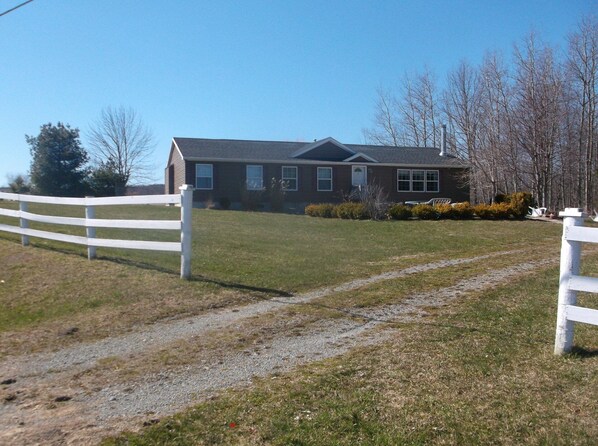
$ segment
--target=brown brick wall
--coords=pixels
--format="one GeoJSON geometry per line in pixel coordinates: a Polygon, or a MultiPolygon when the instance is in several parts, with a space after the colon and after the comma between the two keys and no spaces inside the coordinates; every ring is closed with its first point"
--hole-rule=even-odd
{"type": "MultiPolygon", "coordinates": [[[[316,165],[311,165],[287,163],[283,166],[296,166],[298,170],[298,191],[287,191],[286,196],[286,202],[303,203],[340,202],[352,189],[351,165],[328,165],[324,163],[316,165]],[[332,192],[322,191],[317,191],[317,167],[332,167],[333,187],[332,192]]],[[[369,184],[379,184],[383,186],[390,202],[399,202],[417,200],[426,200],[437,197],[445,197],[450,198],[454,201],[462,201],[469,200],[469,188],[462,185],[463,169],[427,169],[439,171],[440,193],[406,192],[397,192],[397,167],[367,165],[367,178],[369,184]]],[[[222,198],[228,198],[232,203],[241,201],[241,190],[245,187],[246,173],[246,166],[253,163],[237,163],[215,162],[209,164],[213,164],[213,190],[196,190],[194,194],[194,201],[204,202],[209,201],[216,203],[222,198]]],[[[272,178],[281,179],[283,164],[262,164],[264,175],[263,181],[264,187],[268,190],[272,178]]],[[[195,187],[195,162],[187,162],[185,170],[185,182],[195,187]]],[[[182,177],[182,167],[177,164],[175,159],[175,176],[176,193],[183,182],[178,179],[182,177]]],[[[264,194],[265,201],[268,195],[264,194]]]]}

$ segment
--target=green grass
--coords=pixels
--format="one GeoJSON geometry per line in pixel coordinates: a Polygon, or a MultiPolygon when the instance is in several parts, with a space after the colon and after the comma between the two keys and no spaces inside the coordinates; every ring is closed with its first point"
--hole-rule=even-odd
{"type": "MultiPolygon", "coordinates": [[[[217,281],[225,285],[239,285],[288,292],[296,292],[345,281],[351,278],[382,272],[412,256],[421,256],[420,262],[429,259],[467,256],[499,250],[525,248],[560,236],[560,226],[527,222],[449,221],[406,221],[398,222],[344,221],[279,214],[193,210],[193,250],[192,273],[194,278],[217,281]]],[[[180,271],[179,256],[175,254],[107,249],[97,249],[100,257],[133,264],[174,274],[180,271]]],[[[116,207],[98,207],[97,218],[129,218],[178,219],[180,209],[160,206],[137,206],[132,208],[116,207]]],[[[170,231],[110,230],[98,230],[98,237],[166,240],[175,242],[179,236],[170,231]]],[[[82,216],[83,208],[31,204],[30,211],[39,213],[82,216]]],[[[78,246],[32,238],[33,245],[84,255],[85,249],[78,246]]],[[[83,235],[83,229],[61,226],[59,231],[83,235]]],[[[50,225],[34,224],[33,228],[47,229],[50,225]]],[[[0,233],[0,237],[17,240],[17,237],[0,233]]],[[[413,264],[419,261],[411,259],[405,264],[413,264]]]]}
{"type": "MultiPolygon", "coordinates": [[[[598,434],[598,340],[596,328],[580,325],[576,332],[576,353],[563,357],[552,356],[558,272],[554,267],[493,290],[471,294],[425,319],[426,323],[393,325],[395,336],[383,345],[361,349],[335,359],[315,363],[288,374],[258,379],[251,389],[229,391],[212,400],[137,433],[105,440],[106,444],[352,445],[357,444],[594,444],[598,434]]],[[[558,255],[562,226],[532,222],[450,221],[373,222],[329,220],[290,215],[194,210],[193,281],[179,280],[179,255],[136,251],[98,249],[100,259],[88,263],[83,247],[33,239],[31,247],[21,248],[18,237],[0,233],[0,306],[0,354],[44,349],[127,331],[133,325],[248,302],[275,295],[312,289],[445,258],[469,257],[491,252],[520,249],[529,250],[474,265],[448,268],[394,281],[380,282],[353,293],[330,296],[315,305],[289,309],[297,324],[343,315],[342,310],[396,302],[415,289],[432,289],[528,258],[558,255]],[[81,328],[74,337],[56,337],[57,330],[75,326],[81,328]]],[[[99,217],[169,219],[179,216],[176,207],[138,206],[129,213],[115,207],[98,210],[99,217]]],[[[174,240],[178,236],[157,231],[113,231],[105,236],[174,240]]],[[[583,263],[587,273],[598,271],[598,257],[591,254],[583,263]]],[[[60,208],[60,215],[81,216],[81,209],[60,208]]],[[[52,213],[48,206],[31,206],[31,212],[52,213]]],[[[254,321],[255,329],[269,325],[266,319],[254,321]]],[[[62,231],[75,233],[80,230],[61,226],[62,231]]],[[[595,302],[595,296],[582,296],[583,301],[595,302]]]]}
{"type": "MultiPolygon", "coordinates": [[[[211,307],[246,302],[252,299],[299,292],[442,258],[468,257],[488,252],[558,243],[561,226],[529,222],[433,221],[384,222],[331,220],[280,214],[193,210],[193,244],[192,281],[179,281],[180,256],[174,253],[128,250],[98,249],[99,261],[86,261],[86,249],[81,246],[33,238],[30,247],[21,247],[17,235],[0,233],[0,262],[3,266],[0,279],[6,281],[0,288],[0,302],[4,310],[0,315],[0,332],[38,327],[48,322],[67,324],[78,323],[77,317],[90,316],[88,336],[104,334],[97,314],[123,320],[123,330],[128,323],[151,322],[160,318],[183,314],[195,314],[211,307]]],[[[99,218],[178,219],[181,209],[164,206],[137,206],[128,208],[114,206],[97,208],[99,218]]],[[[168,231],[98,230],[98,236],[103,237],[163,240],[177,240],[178,234],[168,231]]],[[[82,217],[83,207],[30,204],[30,212],[82,217]]],[[[32,223],[30,227],[83,235],[83,228],[32,223]]],[[[16,224],[16,219],[1,217],[0,221],[16,224]]],[[[15,205],[4,201],[3,206],[10,207],[15,205]]]]}
{"type": "MultiPolygon", "coordinates": [[[[105,440],[104,445],[305,445],[539,444],[570,444],[593,445],[598,435],[598,404],[598,336],[595,328],[578,324],[576,332],[576,353],[562,357],[552,355],[556,312],[557,268],[550,268],[492,290],[471,295],[443,312],[443,316],[423,324],[400,324],[393,339],[383,345],[361,349],[336,359],[319,362],[302,368],[297,372],[260,379],[252,389],[225,392],[219,397],[173,417],[169,417],[137,434],[126,434],[105,440]]],[[[588,270],[598,271],[598,257],[594,256],[586,261],[588,270]]]]}

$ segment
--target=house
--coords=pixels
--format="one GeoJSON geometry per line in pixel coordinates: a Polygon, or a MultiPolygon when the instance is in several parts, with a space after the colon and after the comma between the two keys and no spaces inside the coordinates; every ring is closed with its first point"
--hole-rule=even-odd
{"type": "Polygon", "coordinates": [[[174,137],[172,143],[165,174],[165,189],[168,194],[178,193],[181,184],[190,184],[194,186],[194,203],[200,207],[219,203],[225,207],[239,208],[249,195],[264,203],[264,208],[268,207],[269,195],[272,179],[283,181],[285,192],[284,201],[287,209],[301,211],[307,203],[340,202],[353,190],[363,185],[376,184],[381,185],[391,202],[422,201],[440,197],[447,197],[455,201],[469,200],[469,189],[467,183],[468,165],[461,160],[445,152],[444,145],[440,150],[435,148],[394,147],[368,145],[344,144],[330,137],[310,143],[190,138],[174,137]]]}

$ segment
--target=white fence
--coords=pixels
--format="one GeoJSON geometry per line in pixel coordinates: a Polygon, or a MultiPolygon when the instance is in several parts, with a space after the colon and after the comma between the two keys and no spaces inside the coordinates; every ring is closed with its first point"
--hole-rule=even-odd
{"type": "Polygon", "coordinates": [[[181,278],[189,279],[191,271],[192,198],[193,186],[185,185],[180,188],[181,193],[177,195],[156,195],[91,198],[69,198],[0,193],[0,199],[19,202],[19,210],[15,210],[0,208],[0,215],[19,218],[20,226],[0,224],[0,231],[20,234],[24,246],[29,245],[29,237],[36,237],[88,246],[88,256],[90,260],[96,258],[96,247],[102,247],[181,252],[181,278]],[[173,204],[181,206],[181,220],[141,220],[95,219],[95,210],[96,206],[117,205],[138,205],[141,204],[173,204]],[[175,230],[181,234],[180,242],[143,241],[96,238],[96,228],[149,229],[175,230]],[[85,218],[77,218],[35,214],[28,212],[28,203],[85,206],[85,218]],[[29,221],[45,223],[86,227],[86,237],[33,229],[29,228],[29,221]]]}
{"type": "Polygon", "coordinates": [[[598,310],[577,306],[577,291],[598,293],[598,278],[580,276],[581,242],[598,243],[598,228],[591,228],[583,227],[583,221],[586,216],[580,209],[568,208],[559,214],[563,218],[563,233],[560,266],[560,275],[555,348],[555,354],[561,354],[571,351],[573,345],[574,331],[574,323],[579,322],[598,326],[598,310]]]}

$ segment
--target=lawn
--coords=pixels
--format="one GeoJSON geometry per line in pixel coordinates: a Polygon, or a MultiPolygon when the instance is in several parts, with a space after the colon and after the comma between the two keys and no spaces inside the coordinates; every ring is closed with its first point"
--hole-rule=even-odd
{"type": "MultiPolygon", "coordinates": [[[[376,222],[330,220],[294,215],[224,211],[208,211],[195,209],[193,213],[193,250],[192,275],[196,279],[290,293],[345,281],[349,278],[378,273],[402,263],[411,264],[437,258],[460,257],[506,249],[520,249],[552,242],[560,235],[560,226],[517,221],[399,221],[376,222]]],[[[179,274],[179,257],[175,254],[107,249],[98,249],[99,258],[128,263],[166,273],[179,274]]],[[[100,207],[97,211],[98,218],[127,218],[178,219],[179,208],[156,206],[137,206],[133,207],[100,207]]],[[[178,236],[171,231],[116,230],[100,229],[97,237],[130,238],[176,241],[178,236]]],[[[83,209],[79,207],[53,206],[31,204],[31,212],[82,217],[83,209]]],[[[38,239],[32,239],[33,245],[84,255],[86,251],[83,247],[38,239]]],[[[83,229],[61,226],[59,231],[83,235],[83,229]]],[[[32,222],[32,228],[46,229],[53,226],[32,222]]],[[[18,237],[0,233],[1,238],[18,241],[18,237]]],[[[0,217],[0,221],[16,224],[16,220],[0,217]]]]}
{"type": "MultiPolygon", "coordinates": [[[[131,433],[104,440],[104,445],[344,445],[507,444],[594,445],[598,434],[598,335],[596,327],[577,325],[575,353],[562,357],[552,355],[559,270],[553,266],[489,291],[474,293],[425,323],[397,324],[392,339],[378,346],[359,349],[335,359],[317,362],[292,373],[278,374],[257,380],[251,389],[232,390],[173,417],[168,417],[138,433],[131,433]]],[[[598,256],[585,258],[586,270],[598,271],[598,256]]],[[[391,295],[394,291],[394,285],[390,282],[376,287],[391,295]]]]}
{"type": "MultiPolygon", "coordinates": [[[[21,349],[46,348],[47,331],[66,329],[73,325],[81,326],[80,339],[100,337],[127,329],[133,324],[150,323],[159,319],[199,313],[217,307],[243,303],[278,295],[286,295],[431,261],[435,259],[466,257],[493,251],[527,249],[531,246],[556,246],[561,226],[529,222],[435,221],[382,222],[329,220],[295,215],[197,210],[193,212],[193,245],[192,280],[186,282],[178,279],[180,258],[178,254],[130,250],[98,249],[98,261],[86,261],[86,249],[80,246],[33,238],[30,247],[20,247],[18,236],[0,232],[0,263],[3,267],[1,272],[0,303],[4,310],[0,315],[0,333],[36,329],[41,339],[34,337],[16,342],[12,336],[0,338],[0,355],[24,342],[21,349]]],[[[101,218],[177,219],[179,208],[162,206],[98,207],[97,214],[101,218]]],[[[98,237],[176,240],[178,235],[169,231],[98,230],[98,237]]],[[[30,204],[30,212],[69,216],[82,216],[83,207],[30,204]]],[[[33,228],[58,230],[62,232],[82,234],[82,228],[32,223],[33,228]]],[[[16,219],[0,217],[3,223],[16,224],[16,219]]],[[[0,203],[4,206],[15,206],[11,203],[0,203]]]]}
{"type": "MultiPolygon", "coordinates": [[[[559,270],[552,266],[494,289],[467,294],[451,307],[437,311],[422,323],[386,325],[394,328],[392,338],[383,344],[355,350],[344,356],[307,365],[294,372],[258,379],[251,388],[230,391],[142,431],[104,440],[106,444],[241,444],[245,445],[460,444],[594,444],[598,433],[598,337],[596,327],[580,326],[576,332],[576,353],[563,357],[552,356],[559,270]]],[[[357,292],[334,293],[311,306],[289,308],[275,317],[284,317],[290,331],[294,323],[306,330],[311,322],[347,314],[342,311],[399,302],[415,290],[428,292],[512,263],[559,256],[561,225],[534,222],[450,221],[384,222],[329,220],[293,215],[194,210],[192,281],[179,280],[179,255],[136,251],[98,249],[99,259],[89,262],[83,247],[33,239],[30,248],[20,246],[18,237],[0,233],[0,306],[0,355],[48,349],[128,331],[133,325],[206,312],[218,307],[240,305],[282,294],[291,294],[442,259],[471,257],[504,250],[514,252],[473,264],[456,266],[365,286],[357,292]],[[56,336],[73,325],[80,329],[75,336],[56,336]]],[[[272,314],[253,319],[205,345],[196,341],[183,348],[180,357],[169,356],[169,364],[186,364],[202,348],[246,348],[271,322],[272,314]],[[246,344],[234,347],[241,335],[246,344]]],[[[180,210],[172,207],[140,206],[125,214],[122,207],[102,209],[99,217],[174,219],[180,210]]],[[[105,235],[174,240],[173,234],[120,231],[105,235]]],[[[138,357],[148,370],[166,366],[162,358],[138,357]]],[[[598,255],[590,254],[583,260],[586,272],[598,272],[598,255]]],[[[120,364],[126,374],[137,366],[133,360],[120,364]]],[[[60,215],[78,215],[74,208],[60,208],[60,215]]],[[[31,206],[33,212],[49,213],[48,208],[31,206]]]]}

